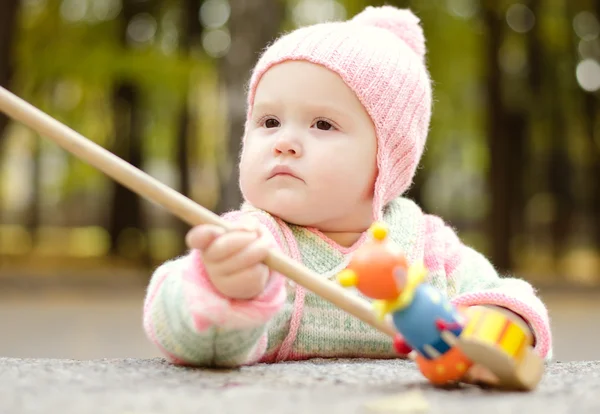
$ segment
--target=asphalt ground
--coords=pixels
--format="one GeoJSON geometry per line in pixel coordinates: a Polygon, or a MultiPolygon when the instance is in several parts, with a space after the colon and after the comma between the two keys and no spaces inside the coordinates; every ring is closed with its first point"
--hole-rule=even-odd
{"type": "Polygon", "coordinates": [[[551,314],[554,342],[554,361],[548,365],[544,378],[537,389],[529,393],[503,392],[470,386],[440,390],[426,383],[412,363],[406,361],[324,360],[247,367],[225,371],[175,367],[165,362],[145,338],[141,325],[141,311],[144,288],[127,288],[109,290],[2,291],[0,295],[0,413],[92,413],[146,414],[159,413],[309,413],[463,413],[467,411],[475,413],[599,413],[600,408],[600,328],[596,322],[600,309],[600,293],[556,291],[541,294],[551,314]]]}

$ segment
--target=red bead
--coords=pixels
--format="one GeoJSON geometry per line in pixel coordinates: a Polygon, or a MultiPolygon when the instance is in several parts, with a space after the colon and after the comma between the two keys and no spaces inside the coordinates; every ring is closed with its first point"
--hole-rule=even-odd
{"type": "Polygon", "coordinates": [[[399,354],[403,354],[404,355],[409,354],[412,350],[412,349],[406,342],[402,337],[402,336],[398,334],[394,337],[393,344],[394,348],[399,354]]]}

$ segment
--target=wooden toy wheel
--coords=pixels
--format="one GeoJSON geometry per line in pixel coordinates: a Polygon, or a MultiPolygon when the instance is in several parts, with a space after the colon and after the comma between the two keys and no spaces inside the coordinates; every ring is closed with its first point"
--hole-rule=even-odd
{"type": "Polygon", "coordinates": [[[467,310],[468,321],[463,331],[457,341],[457,345],[472,362],[487,368],[498,380],[496,387],[523,390],[530,390],[536,387],[542,377],[544,369],[543,360],[534,352],[532,347],[533,337],[524,323],[512,314],[499,309],[483,307],[474,307],[467,310]]]}

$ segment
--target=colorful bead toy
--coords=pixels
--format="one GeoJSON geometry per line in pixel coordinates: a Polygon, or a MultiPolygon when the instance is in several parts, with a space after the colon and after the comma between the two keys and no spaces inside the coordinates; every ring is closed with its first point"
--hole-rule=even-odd
{"type": "Polygon", "coordinates": [[[496,386],[530,390],[540,381],[543,370],[543,361],[531,350],[533,338],[527,326],[517,320],[516,315],[483,306],[467,309],[458,309],[438,290],[426,282],[427,271],[423,265],[417,263],[410,266],[401,251],[389,240],[386,227],[380,223],[375,223],[370,229],[371,240],[356,251],[349,264],[338,276],[338,282],[345,287],[354,287],[364,295],[373,300],[373,310],[381,321],[389,314],[398,333],[394,339],[395,349],[401,354],[409,354],[416,362],[422,374],[433,384],[441,385],[468,380],[468,371],[475,363],[487,369],[496,377],[496,386]]]}

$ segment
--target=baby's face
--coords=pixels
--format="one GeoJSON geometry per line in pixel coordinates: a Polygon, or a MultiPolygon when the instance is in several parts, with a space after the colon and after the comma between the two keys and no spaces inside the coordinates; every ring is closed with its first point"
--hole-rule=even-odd
{"type": "Polygon", "coordinates": [[[240,164],[240,185],[245,198],[253,205],[294,224],[316,227],[325,232],[346,232],[363,231],[371,225],[374,182],[377,174],[376,159],[377,146],[375,129],[370,118],[358,99],[337,74],[323,67],[306,62],[292,61],[276,65],[266,72],[258,85],[240,164]]]}

